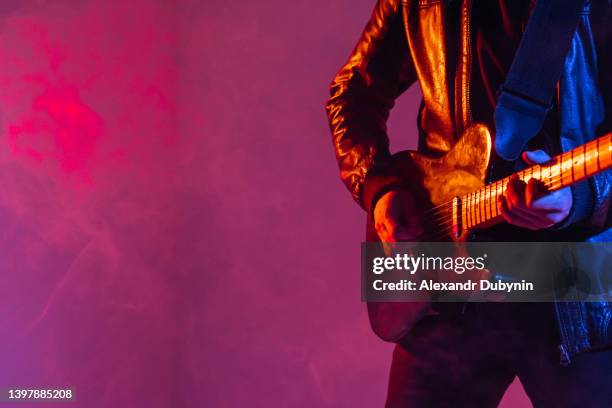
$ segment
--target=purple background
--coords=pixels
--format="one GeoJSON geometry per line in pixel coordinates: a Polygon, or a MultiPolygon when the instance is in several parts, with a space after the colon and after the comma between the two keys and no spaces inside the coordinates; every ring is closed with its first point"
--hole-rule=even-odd
{"type": "MultiPolygon", "coordinates": [[[[285,1],[40,0],[4,1],[0,4],[0,260],[0,386],[72,386],[78,398],[73,407],[382,407],[392,347],[371,334],[359,293],[359,245],[364,233],[364,216],[339,181],[323,107],[332,76],[347,57],[371,11],[373,1],[285,1]]],[[[393,149],[414,147],[418,89],[412,88],[399,102],[389,123],[393,149]]],[[[505,407],[530,406],[516,383],[503,401],[505,407]]]]}

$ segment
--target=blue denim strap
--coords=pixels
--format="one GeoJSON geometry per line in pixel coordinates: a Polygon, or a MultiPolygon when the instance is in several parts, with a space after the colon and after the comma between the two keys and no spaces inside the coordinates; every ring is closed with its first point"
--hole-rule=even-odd
{"type": "Polygon", "coordinates": [[[576,28],[585,0],[537,0],[508,74],[501,90],[494,115],[496,128],[495,149],[498,155],[507,160],[516,160],[528,141],[538,133],[550,108],[556,85],[561,75],[564,61],[569,49],[571,40],[576,28]]]}

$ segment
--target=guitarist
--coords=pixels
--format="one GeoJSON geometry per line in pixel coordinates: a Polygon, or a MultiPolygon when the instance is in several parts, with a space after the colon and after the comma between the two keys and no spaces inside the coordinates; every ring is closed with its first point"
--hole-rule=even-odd
{"type": "MultiPolygon", "coordinates": [[[[396,98],[417,81],[424,95],[418,117],[419,153],[440,157],[450,150],[457,137],[472,123],[484,123],[494,130],[497,100],[537,0],[378,0],[371,18],[348,61],[337,74],[331,86],[331,97],[326,106],[341,177],[358,204],[365,210],[380,239],[387,242],[419,240],[422,231],[411,186],[393,167],[385,123],[396,98]]],[[[424,317],[396,346],[391,367],[386,407],[496,407],[512,380],[518,376],[535,407],[612,407],[612,350],[611,303],[593,303],[484,303],[432,305],[435,312],[424,317]]],[[[503,177],[525,166],[546,161],[549,157],[585,143],[612,129],[612,36],[609,0],[586,0],[581,9],[552,102],[540,131],[528,142],[518,160],[503,160],[493,153],[489,181],[503,177]]],[[[577,241],[602,239],[610,225],[609,207],[611,178],[608,171],[586,181],[549,194],[534,179],[527,184],[515,178],[497,205],[507,223],[480,233],[477,239],[504,241],[577,241]]],[[[553,41],[548,46],[560,46],[553,41]]]]}

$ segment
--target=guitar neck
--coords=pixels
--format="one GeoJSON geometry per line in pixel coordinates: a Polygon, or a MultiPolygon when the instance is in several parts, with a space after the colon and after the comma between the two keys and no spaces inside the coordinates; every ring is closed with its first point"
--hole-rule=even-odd
{"type": "Polygon", "coordinates": [[[555,191],[577,183],[612,167],[612,132],[599,138],[553,158],[548,162],[527,168],[513,175],[497,181],[469,194],[456,198],[453,202],[453,223],[457,234],[462,230],[491,225],[502,220],[497,208],[498,197],[503,195],[511,177],[516,176],[525,182],[533,178],[540,180],[549,191],[555,191]]]}

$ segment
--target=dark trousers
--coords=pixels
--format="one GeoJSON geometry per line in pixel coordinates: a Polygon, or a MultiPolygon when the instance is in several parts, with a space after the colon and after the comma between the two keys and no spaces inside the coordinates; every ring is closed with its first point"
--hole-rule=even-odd
{"type": "Polygon", "coordinates": [[[505,391],[516,375],[520,379],[535,408],[546,407],[612,407],[612,351],[590,352],[575,356],[567,367],[560,366],[559,341],[552,304],[481,304],[471,303],[462,311],[444,311],[438,315],[425,317],[395,349],[391,368],[386,408],[451,407],[497,407],[505,391]]]}

